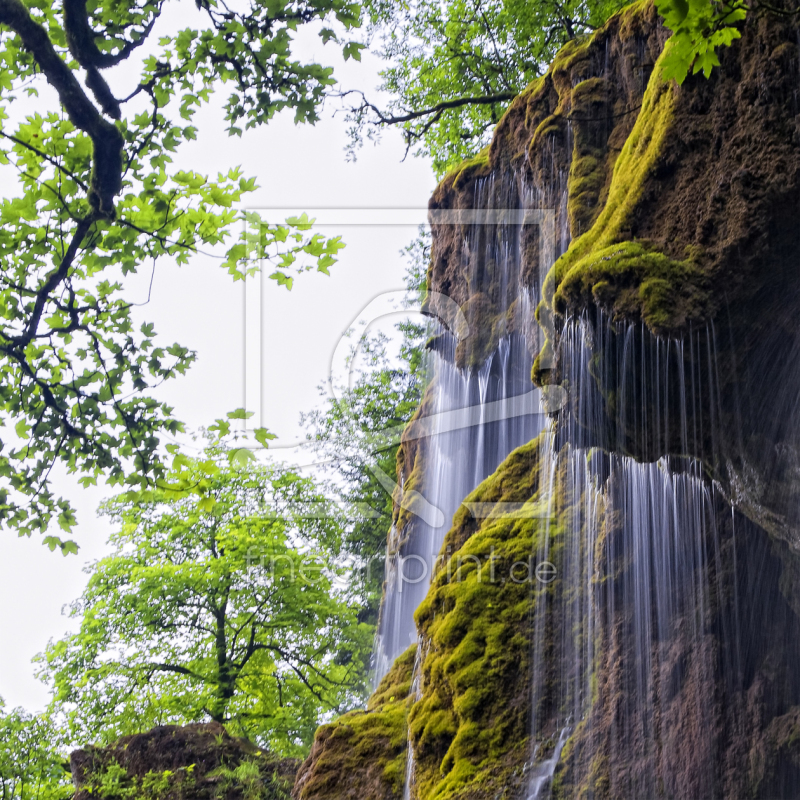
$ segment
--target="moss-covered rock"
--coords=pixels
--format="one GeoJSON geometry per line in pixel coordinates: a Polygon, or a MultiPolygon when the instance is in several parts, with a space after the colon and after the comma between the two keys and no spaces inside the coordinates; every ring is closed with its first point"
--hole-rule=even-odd
{"type": "MultiPolygon", "coordinates": [[[[573,237],[587,231],[604,207],[615,162],[637,118],[647,78],[667,36],[650,3],[639,2],[617,14],[591,36],[569,42],[556,57],[545,75],[528,86],[513,102],[498,125],[490,146],[446,175],[431,198],[430,209],[520,208],[522,191],[534,190],[541,207],[552,209],[555,231],[567,227],[573,237]],[[569,196],[567,207],[562,208],[561,195],[566,190],[569,196]],[[495,178],[491,185],[484,180],[489,174],[495,178]]],[[[487,359],[505,332],[526,330],[529,322],[500,290],[500,271],[481,253],[482,241],[473,226],[465,225],[434,225],[433,263],[429,272],[429,289],[454,299],[472,319],[469,336],[459,343],[455,362],[462,367],[477,367],[487,359]],[[468,252],[463,249],[466,240],[475,242],[468,252]]],[[[541,232],[531,225],[522,231],[521,281],[538,293],[545,265],[539,263],[542,250],[541,232]]],[[[505,273],[506,281],[515,284],[515,276],[505,273]]],[[[435,313],[436,301],[431,299],[428,308],[435,313]]]]}
{"type": "Polygon", "coordinates": [[[539,438],[514,452],[489,479],[465,500],[444,543],[442,556],[430,592],[415,616],[424,646],[422,666],[422,698],[410,709],[409,724],[416,757],[415,798],[511,797],[522,780],[522,768],[527,756],[530,717],[529,628],[533,591],[528,575],[536,535],[542,525],[542,518],[528,513],[538,501],[540,487],[539,438]],[[468,508],[494,506],[499,503],[521,506],[516,514],[505,513],[499,505],[497,513],[480,520],[474,518],[468,508]]]}
{"type": "MultiPolygon", "coordinates": [[[[659,685],[658,714],[646,739],[647,711],[635,707],[631,599],[624,594],[633,558],[619,543],[620,521],[612,511],[599,522],[597,568],[589,589],[576,590],[558,581],[542,589],[509,579],[508,571],[530,559],[546,535],[555,562],[576,501],[563,491],[562,462],[554,470],[555,500],[546,523],[538,514],[472,517],[467,504],[516,503],[539,509],[542,479],[536,442],[519,449],[471,495],[453,521],[429,595],[416,614],[421,638],[421,698],[409,702],[408,727],[415,755],[413,797],[453,800],[524,797],[532,717],[536,715],[540,754],[552,753],[557,734],[559,644],[553,632],[563,621],[563,598],[586,591],[603,611],[597,621],[587,716],[575,725],[552,784],[556,799],[629,797],[645,775],[664,797],[701,798],[710,784],[725,798],[795,798],[800,780],[797,702],[800,682],[784,665],[800,657],[800,592],[795,588],[800,537],[800,413],[797,406],[800,280],[795,261],[800,248],[800,119],[796,98],[800,61],[793,23],[754,14],[710,80],[692,76],[680,88],[663,81],[658,61],[667,37],[650,2],[628,7],[592,36],[568,44],[548,71],[511,103],[488,149],[446,176],[432,197],[431,209],[516,208],[523,202],[551,210],[562,253],[547,276],[538,318],[550,337],[533,371],[538,382],[560,384],[565,375],[561,337],[569,316],[583,316],[590,339],[602,329],[603,347],[592,352],[587,375],[599,387],[589,444],[651,462],[665,454],[696,457],[737,511],[715,494],[719,538],[701,543],[713,556],[714,589],[701,619],[685,620],[664,634],[652,680],[659,685]],[[546,689],[535,699],[531,694],[531,619],[541,598],[551,599],[542,641],[546,689]],[[665,338],[680,340],[670,352],[675,365],[661,395],[630,364],[652,365],[665,338]],[[748,644],[740,672],[730,686],[722,664],[734,658],[726,632],[739,625],[748,644]],[[645,437],[641,419],[682,421],[645,437]],[[734,617],[732,598],[749,591],[746,619],[734,617]],[[657,759],[661,746],[674,761],[657,759]]],[[[465,310],[471,333],[455,351],[458,366],[476,368],[508,331],[526,330],[525,307],[502,296],[498,270],[467,225],[435,226],[429,288],[453,299],[465,310]]],[[[519,233],[514,278],[537,291],[541,277],[542,229],[530,225],[519,233]]],[[[420,488],[425,472],[425,437],[407,436],[397,456],[408,492],[420,488]]],[[[308,792],[303,799],[364,795],[366,765],[350,759],[346,768],[328,767],[354,794],[308,792]]],[[[411,513],[401,507],[396,516],[395,543],[402,541],[411,513]]],[[[551,409],[566,419],[577,399],[565,384],[566,403],[551,409]]],[[[346,760],[351,752],[343,745],[328,752],[346,760]]]]}
{"type": "Polygon", "coordinates": [[[278,759],[243,740],[229,736],[223,727],[216,723],[183,726],[163,726],[146,733],[124,737],[108,747],[90,747],[72,753],[70,764],[76,791],[75,800],[250,800],[288,800],[298,766],[295,759],[278,759]]]}
{"type": "Polygon", "coordinates": [[[365,710],[351,712],[318,729],[309,757],[299,770],[293,796],[297,800],[398,800],[402,797],[408,747],[407,718],[416,647],[412,647],[398,658],[371,698],[365,710]]]}

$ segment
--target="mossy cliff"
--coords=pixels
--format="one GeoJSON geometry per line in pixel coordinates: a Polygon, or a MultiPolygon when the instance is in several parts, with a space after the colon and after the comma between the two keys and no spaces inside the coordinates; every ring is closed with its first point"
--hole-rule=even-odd
{"type": "MultiPolygon", "coordinates": [[[[349,747],[325,725],[301,774],[328,776],[295,789],[301,798],[402,798],[402,783],[387,778],[405,773],[405,734],[414,746],[413,799],[525,798],[534,745],[541,760],[554,750],[573,676],[562,668],[570,635],[590,645],[582,719],[574,721],[553,782],[554,798],[800,798],[800,680],[791,665],[800,658],[800,418],[799,227],[800,203],[800,56],[794,24],[775,15],[752,15],[710,79],[691,77],[680,88],[663,80],[660,60],[669,39],[650,3],[636,3],[590,37],[565,47],[546,74],[511,103],[488,148],[446,176],[431,199],[432,212],[495,208],[545,209],[533,224],[505,231],[516,259],[504,274],[492,254],[490,225],[435,223],[428,309],[435,314],[442,294],[458,302],[470,330],[450,356],[465,370],[480,365],[508,332],[521,332],[541,354],[534,367],[535,382],[562,387],[566,401],[556,417],[550,461],[542,461],[543,438],[518,449],[471,495],[453,520],[429,594],[418,611],[420,697],[380,691],[369,707],[379,720],[374,734],[359,727],[349,747]],[[703,512],[716,522],[696,542],[708,560],[692,579],[712,587],[696,614],[676,619],[652,650],[635,658],[635,604],[626,593],[636,570],[608,463],[624,455],[649,463],[663,456],[698,459],[709,498],[703,512]],[[533,554],[545,551],[559,569],[567,562],[566,541],[581,541],[580,494],[569,481],[569,451],[576,446],[599,448],[594,478],[599,494],[591,576],[578,584],[514,580],[533,554]],[[568,340],[578,318],[588,333],[585,376],[593,385],[592,414],[581,416],[568,340]],[[509,280],[544,298],[536,314],[548,341],[531,335],[533,308],[506,292],[509,280]],[[596,630],[572,630],[569,608],[579,600],[598,610],[596,630]],[[638,707],[633,687],[643,680],[642,660],[658,697],[655,707],[638,707]],[[518,511],[475,518],[467,508],[513,502],[518,511]],[[539,695],[531,693],[533,669],[541,671],[539,695]],[[374,746],[377,759],[354,757],[374,746]],[[553,487],[545,503],[544,474],[553,487]]],[[[433,397],[429,392],[399,451],[399,473],[409,498],[424,484],[427,445],[418,428],[433,397]]],[[[391,548],[401,547],[413,509],[397,507],[391,548]]],[[[683,602],[677,584],[659,602],[683,602]]],[[[409,687],[412,656],[401,661],[409,687]]]]}
{"type": "MultiPolygon", "coordinates": [[[[539,383],[560,383],[564,373],[560,333],[568,317],[586,316],[592,324],[639,323],[658,336],[685,340],[689,332],[703,331],[714,353],[701,368],[696,357],[672,375],[676,381],[694,369],[700,381],[716,381],[716,402],[702,401],[690,412],[692,425],[702,433],[692,443],[666,437],[656,444],[626,422],[618,426],[615,441],[602,444],[644,459],[667,453],[696,456],[743,513],[800,551],[800,495],[796,478],[800,464],[800,422],[796,405],[800,343],[796,311],[800,290],[797,255],[800,250],[800,117],[796,94],[800,63],[795,26],[778,15],[753,15],[743,27],[741,40],[721,52],[721,65],[710,78],[692,77],[681,87],[662,81],[657,61],[635,123],[615,161],[602,208],[590,229],[577,236],[547,275],[539,315],[549,339],[533,373],[539,383]]],[[[625,377],[610,362],[619,359],[623,341],[597,354],[596,372],[608,380],[601,388],[610,419],[633,421],[633,410],[620,405],[625,377]]],[[[669,409],[650,406],[641,414],[680,416],[682,399],[675,398],[669,409]]]]}
{"type": "Polygon", "coordinates": [[[636,699],[641,663],[636,655],[635,610],[626,594],[636,570],[607,456],[597,451],[588,458],[591,482],[576,482],[568,444],[555,454],[553,433],[546,433],[512,453],[495,473],[466,499],[447,536],[429,594],[416,613],[421,643],[399,659],[364,712],[355,712],[322,729],[295,786],[296,799],[403,798],[407,734],[415,753],[409,797],[442,800],[525,799],[530,788],[530,760],[535,747],[540,761],[553,752],[569,706],[577,703],[585,710],[564,747],[552,784],[553,798],[660,797],[790,800],[800,782],[800,674],[784,667],[800,660],[800,586],[787,568],[787,549],[716,497],[709,511],[718,522],[696,545],[714,556],[713,567],[698,565],[684,583],[672,583],[665,604],[680,607],[690,586],[712,585],[700,619],[682,619],[654,646],[650,678],[657,687],[655,707],[636,699]],[[590,529],[586,512],[587,492],[599,491],[590,529]],[[575,608],[596,608],[591,630],[575,608]],[[544,553],[557,572],[537,578],[544,553]],[[593,655],[578,666],[575,654],[585,654],[590,641],[593,655]],[[532,694],[534,669],[538,675],[539,694],[532,694]],[[577,699],[576,685],[589,693],[577,699]]]}
{"type": "MultiPolygon", "coordinates": [[[[552,231],[541,225],[525,225],[520,232],[521,280],[538,295],[548,252],[558,254],[569,239],[589,229],[607,201],[614,165],[638,117],[645,88],[668,35],[660,23],[652,5],[640,2],[619,13],[588,39],[571,41],[557,56],[547,73],[528,87],[511,104],[497,128],[490,146],[475,158],[452,170],[441,182],[430,201],[431,211],[485,208],[519,208],[523,200],[537,208],[553,209],[552,231]]],[[[479,245],[490,229],[468,223],[437,225],[435,215],[433,227],[435,245],[429,275],[429,289],[454,300],[463,308],[471,334],[460,343],[455,358],[464,367],[482,362],[503,333],[528,327],[528,309],[518,304],[506,308],[493,260],[484,258],[479,245]],[[465,254],[463,243],[471,237],[478,240],[465,254]]],[[[428,303],[432,312],[437,311],[435,298],[428,303]]]]}
{"type": "Polygon", "coordinates": [[[408,748],[407,723],[415,648],[411,648],[398,658],[371,698],[365,710],[351,712],[318,730],[311,753],[299,770],[293,793],[294,800],[337,800],[345,798],[356,800],[389,800],[402,796],[408,748]]]}
{"type": "Polygon", "coordinates": [[[514,797],[523,780],[522,767],[527,757],[530,722],[529,635],[534,590],[530,559],[545,519],[535,512],[542,491],[538,439],[513,453],[496,473],[467,498],[467,502],[482,504],[513,503],[521,506],[518,516],[500,514],[478,521],[462,506],[445,541],[439,566],[428,596],[416,614],[422,649],[421,698],[410,708],[409,727],[415,755],[414,798],[461,798],[514,797]]]}
{"type": "MultiPolygon", "coordinates": [[[[531,224],[519,230],[520,281],[543,299],[536,314],[542,329],[533,379],[540,384],[561,384],[564,375],[561,334],[568,319],[583,316],[592,324],[640,324],[655,336],[681,339],[691,331],[709,330],[713,345],[719,404],[696,409],[694,424],[704,434],[688,447],[680,438],[654,443],[626,424],[637,415],[618,404],[624,392],[607,360],[620,359],[614,347],[597,356],[599,370],[613,381],[601,388],[618,431],[602,445],[646,460],[664,453],[698,456],[733,501],[756,522],[800,551],[800,495],[794,477],[800,470],[800,411],[795,403],[800,347],[795,309],[800,298],[800,275],[795,267],[800,244],[800,106],[797,99],[800,59],[794,22],[777,14],[753,14],[742,27],[742,38],[720,52],[721,64],[708,79],[691,75],[681,87],[662,79],[660,63],[667,36],[651,5],[638,3],[624,10],[590,38],[566,46],[547,73],[513,101],[486,150],[445,177],[431,200],[432,211],[493,207],[550,209],[553,225],[531,224]],[[551,269],[544,254],[558,256],[551,269]]],[[[435,248],[428,281],[433,291],[454,298],[464,310],[471,331],[455,351],[458,364],[467,367],[481,362],[505,332],[530,330],[529,308],[518,302],[505,307],[491,259],[482,258],[479,246],[464,250],[464,240],[489,235],[465,225],[434,226],[435,248]]],[[[667,410],[677,420],[684,410],[676,405],[667,410]]],[[[668,412],[651,407],[648,417],[668,412]]]]}

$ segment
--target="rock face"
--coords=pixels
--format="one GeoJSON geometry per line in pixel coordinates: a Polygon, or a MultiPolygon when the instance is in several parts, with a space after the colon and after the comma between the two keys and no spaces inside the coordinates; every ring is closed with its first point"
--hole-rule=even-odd
{"type": "Polygon", "coordinates": [[[402,795],[408,746],[407,718],[416,648],[411,648],[394,662],[394,666],[382,681],[365,710],[352,712],[321,728],[317,733],[311,753],[298,772],[293,794],[295,800],[338,798],[388,800],[402,795]]]}
{"type": "Polygon", "coordinates": [[[72,753],[70,762],[73,779],[76,789],[75,800],[118,800],[126,798],[145,800],[287,800],[299,764],[294,759],[276,759],[241,740],[230,737],[218,723],[157,727],[147,733],[124,737],[110,747],[92,747],[72,753]]]}
{"type": "MultiPolygon", "coordinates": [[[[557,798],[800,799],[800,362],[800,105],[800,48],[794,24],[777,14],[752,15],[710,79],[690,77],[681,88],[662,80],[660,62],[669,38],[650,4],[641,2],[623,11],[589,39],[564,48],[546,74],[512,102],[488,149],[447,175],[432,197],[434,248],[429,277],[429,312],[444,312],[442,295],[457,301],[470,332],[448,351],[437,338],[429,344],[465,370],[477,370],[509,335],[525,336],[535,360],[532,379],[543,387],[551,424],[538,438],[513,452],[455,513],[428,594],[415,615],[420,638],[412,695],[404,704],[412,763],[402,767],[402,748],[376,724],[376,752],[403,782],[374,782],[375,764],[331,743],[336,729],[323,728],[301,775],[330,777],[298,784],[298,798],[557,798]],[[468,223],[436,224],[437,212],[522,209],[530,223],[517,226],[508,255],[487,259],[468,223]],[[511,269],[522,290],[515,303],[506,302],[511,269]],[[495,509],[475,517],[472,507],[495,509]]],[[[426,438],[410,434],[398,458],[410,489],[425,485],[426,438]]],[[[398,508],[393,535],[400,543],[413,535],[413,508],[398,508]]],[[[364,726],[352,734],[360,752],[370,752],[364,726]]]]}

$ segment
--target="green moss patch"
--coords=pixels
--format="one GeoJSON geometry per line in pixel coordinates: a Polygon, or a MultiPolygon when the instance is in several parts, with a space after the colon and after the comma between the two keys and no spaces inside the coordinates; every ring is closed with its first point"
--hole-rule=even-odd
{"type": "MultiPolygon", "coordinates": [[[[555,291],[557,308],[569,303],[570,295],[560,288],[567,279],[594,263],[599,252],[624,240],[630,215],[640,199],[647,179],[654,170],[665,139],[670,130],[674,110],[675,98],[674,88],[661,78],[660,64],[664,56],[662,54],[647,87],[636,123],[615,163],[608,198],[593,227],[573,242],[569,249],[554,265],[547,279],[551,292],[555,291]]],[[[576,179],[585,180],[586,166],[576,165],[576,179]]]]}
{"type": "Polygon", "coordinates": [[[409,698],[416,647],[412,647],[398,658],[369,701],[366,710],[349,712],[330,724],[322,726],[317,732],[310,756],[300,769],[294,793],[297,800],[341,800],[348,797],[363,800],[392,800],[402,797],[407,754],[407,718],[409,698]]]}
{"type": "MultiPolygon", "coordinates": [[[[607,196],[590,229],[577,238],[548,273],[543,293],[553,311],[561,315],[582,310],[593,304],[603,308],[617,318],[640,319],[655,333],[668,333],[683,328],[687,321],[703,316],[708,295],[701,266],[702,253],[695,249],[676,259],[662,252],[655,243],[630,239],[631,219],[650,179],[657,168],[667,137],[671,135],[675,106],[675,88],[662,79],[660,66],[663,53],[649,81],[637,120],[615,163],[607,196]]],[[[589,206],[600,198],[603,171],[600,167],[600,154],[588,144],[573,162],[570,174],[570,217],[574,229],[591,217],[589,206]]],[[[602,106],[602,81],[593,79],[576,86],[573,97],[588,99],[589,108],[602,106]]]]}
{"type": "MultiPolygon", "coordinates": [[[[541,514],[520,512],[503,514],[501,505],[498,512],[478,521],[462,506],[447,537],[432,588],[415,616],[425,645],[422,698],[410,710],[409,725],[416,758],[415,796],[422,798],[465,798],[511,797],[522,780],[522,767],[527,756],[530,719],[529,635],[533,596],[532,583],[525,579],[537,537],[544,526],[541,514]]],[[[539,438],[515,451],[465,502],[485,508],[500,503],[524,504],[527,510],[538,508],[540,483],[539,438]]]]}
{"type": "Polygon", "coordinates": [[[455,167],[445,176],[444,180],[450,180],[455,187],[471,178],[486,174],[490,171],[489,147],[487,146],[474,157],[463,162],[455,167]]]}
{"type": "Polygon", "coordinates": [[[671,259],[646,242],[633,242],[627,241],[607,246],[590,252],[572,266],[563,278],[553,299],[553,305],[556,313],[565,314],[571,309],[584,308],[593,303],[619,317],[640,318],[656,333],[682,328],[686,321],[702,314],[705,295],[702,289],[704,282],[703,273],[692,254],[684,260],[671,259]]]}

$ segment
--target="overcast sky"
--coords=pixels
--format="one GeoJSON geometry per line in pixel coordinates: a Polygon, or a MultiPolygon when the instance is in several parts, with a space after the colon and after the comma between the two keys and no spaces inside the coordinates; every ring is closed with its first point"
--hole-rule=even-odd
{"type": "MultiPolygon", "coordinates": [[[[248,201],[249,207],[294,209],[424,209],[436,182],[426,160],[410,158],[403,162],[404,147],[398,133],[388,133],[379,147],[365,146],[356,163],[347,163],[343,151],[347,140],[344,121],[329,114],[316,126],[296,127],[287,114],[259,130],[246,132],[242,139],[227,139],[218,104],[198,114],[199,139],[181,149],[178,164],[210,175],[240,164],[246,175],[256,176],[261,187],[248,201]]],[[[345,224],[320,227],[324,235],[342,235],[347,245],[328,277],[313,272],[299,277],[290,293],[267,280],[264,290],[263,319],[263,422],[285,442],[301,437],[298,415],[321,402],[316,387],[326,379],[331,357],[342,334],[372,299],[384,292],[402,288],[405,263],[398,253],[416,234],[413,214],[401,217],[410,223],[354,225],[362,216],[348,212],[345,224]]],[[[62,606],[79,595],[87,579],[82,566],[103,554],[108,530],[94,512],[100,501],[111,493],[103,486],[83,491],[72,478],[60,477],[57,486],[77,507],[79,524],[75,537],[82,548],[78,556],[65,558],[44,548],[36,539],[20,540],[5,530],[0,538],[0,623],[0,695],[8,705],[40,710],[48,702],[47,689],[33,677],[32,657],[76,623],[61,614],[62,606]]],[[[186,377],[176,379],[162,392],[175,406],[177,415],[193,429],[208,424],[244,403],[243,286],[230,278],[213,258],[198,256],[182,269],[163,261],[156,270],[150,303],[139,311],[142,318],[154,322],[163,342],[177,341],[198,351],[198,361],[186,377]]],[[[333,49],[312,40],[302,42],[306,52],[333,66],[348,85],[375,86],[378,63],[367,55],[361,65],[340,63],[333,49]]],[[[131,299],[144,300],[150,275],[131,280],[131,299]]],[[[393,215],[383,212],[370,220],[393,222],[393,215]]]]}

